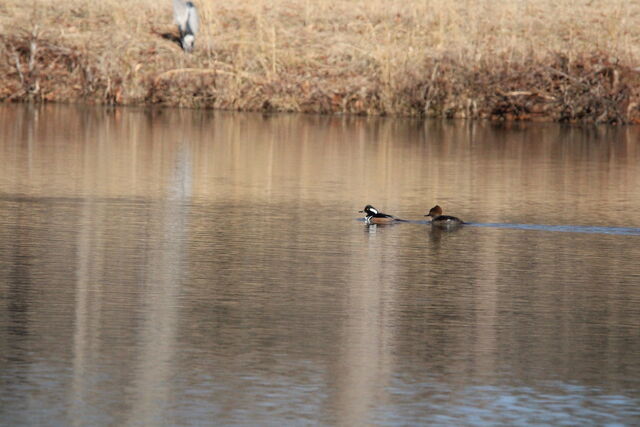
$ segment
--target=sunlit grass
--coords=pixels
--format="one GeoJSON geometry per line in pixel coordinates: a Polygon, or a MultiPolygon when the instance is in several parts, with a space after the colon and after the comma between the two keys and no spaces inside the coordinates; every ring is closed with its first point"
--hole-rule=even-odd
{"type": "Polygon", "coordinates": [[[68,0],[63,2],[5,0],[0,6],[0,54],[4,59],[0,64],[0,99],[72,100],[82,98],[93,102],[144,103],[259,110],[454,116],[525,116],[538,114],[570,119],[593,115],[616,121],[606,107],[579,105],[580,84],[595,87],[595,96],[616,96],[612,81],[614,71],[631,92],[624,105],[637,103],[637,78],[632,71],[640,65],[640,3],[618,0],[457,1],[415,0],[320,0],[196,2],[202,23],[194,54],[183,54],[178,45],[160,36],[173,30],[171,1],[68,0]],[[582,82],[574,88],[571,77],[582,82]],[[586,81],[592,73],[598,81],[586,81]],[[35,40],[36,52],[28,47],[35,40]],[[597,74],[606,68],[603,79],[597,74]],[[31,56],[35,65],[28,69],[31,56]]]}

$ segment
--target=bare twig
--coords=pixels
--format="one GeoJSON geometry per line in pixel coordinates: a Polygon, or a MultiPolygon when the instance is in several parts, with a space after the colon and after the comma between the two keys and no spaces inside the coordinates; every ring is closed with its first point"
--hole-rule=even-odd
{"type": "Polygon", "coordinates": [[[24,85],[25,81],[24,75],[23,74],[19,56],[17,52],[14,52],[15,66],[19,76],[21,84],[24,85]]]}

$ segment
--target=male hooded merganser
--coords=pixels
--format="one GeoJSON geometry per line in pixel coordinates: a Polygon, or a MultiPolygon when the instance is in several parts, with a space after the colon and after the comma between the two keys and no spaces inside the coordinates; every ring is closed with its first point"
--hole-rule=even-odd
{"type": "Polygon", "coordinates": [[[435,226],[447,227],[454,226],[458,226],[464,224],[462,220],[454,216],[442,215],[443,209],[438,205],[437,205],[430,209],[429,213],[425,216],[431,218],[431,224],[435,226]]]}
{"type": "Polygon", "coordinates": [[[389,224],[398,221],[403,221],[395,217],[387,214],[381,213],[375,208],[371,205],[367,205],[360,213],[366,213],[365,220],[367,224],[389,224]]]}

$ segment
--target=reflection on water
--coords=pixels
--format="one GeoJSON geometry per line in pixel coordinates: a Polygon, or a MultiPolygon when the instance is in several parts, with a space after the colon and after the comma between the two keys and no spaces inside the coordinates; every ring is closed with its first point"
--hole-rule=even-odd
{"type": "Polygon", "coordinates": [[[640,236],[640,144],[636,128],[581,128],[546,125],[495,126],[482,123],[429,123],[384,119],[251,115],[185,111],[106,110],[56,106],[0,106],[0,414],[8,425],[301,424],[574,424],[636,423],[640,417],[640,236]],[[447,212],[473,223],[450,233],[422,224],[427,209],[438,202],[447,212]],[[412,221],[391,226],[367,227],[357,212],[367,203],[412,221]]]}

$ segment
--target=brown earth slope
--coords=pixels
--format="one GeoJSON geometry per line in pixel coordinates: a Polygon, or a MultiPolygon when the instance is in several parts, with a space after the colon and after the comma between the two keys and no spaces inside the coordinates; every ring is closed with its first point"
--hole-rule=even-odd
{"type": "Polygon", "coordinates": [[[640,3],[617,0],[460,1],[320,0],[197,2],[202,23],[194,54],[184,54],[176,43],[170,1],[133,0],[69,0],[65,2],[6,0],[0,5],[0,101],[77,102],[132,105],[152,104],[242,110],[450,117],[478,117],[502,120],[541,120],[640,123],[640,3]]]}

